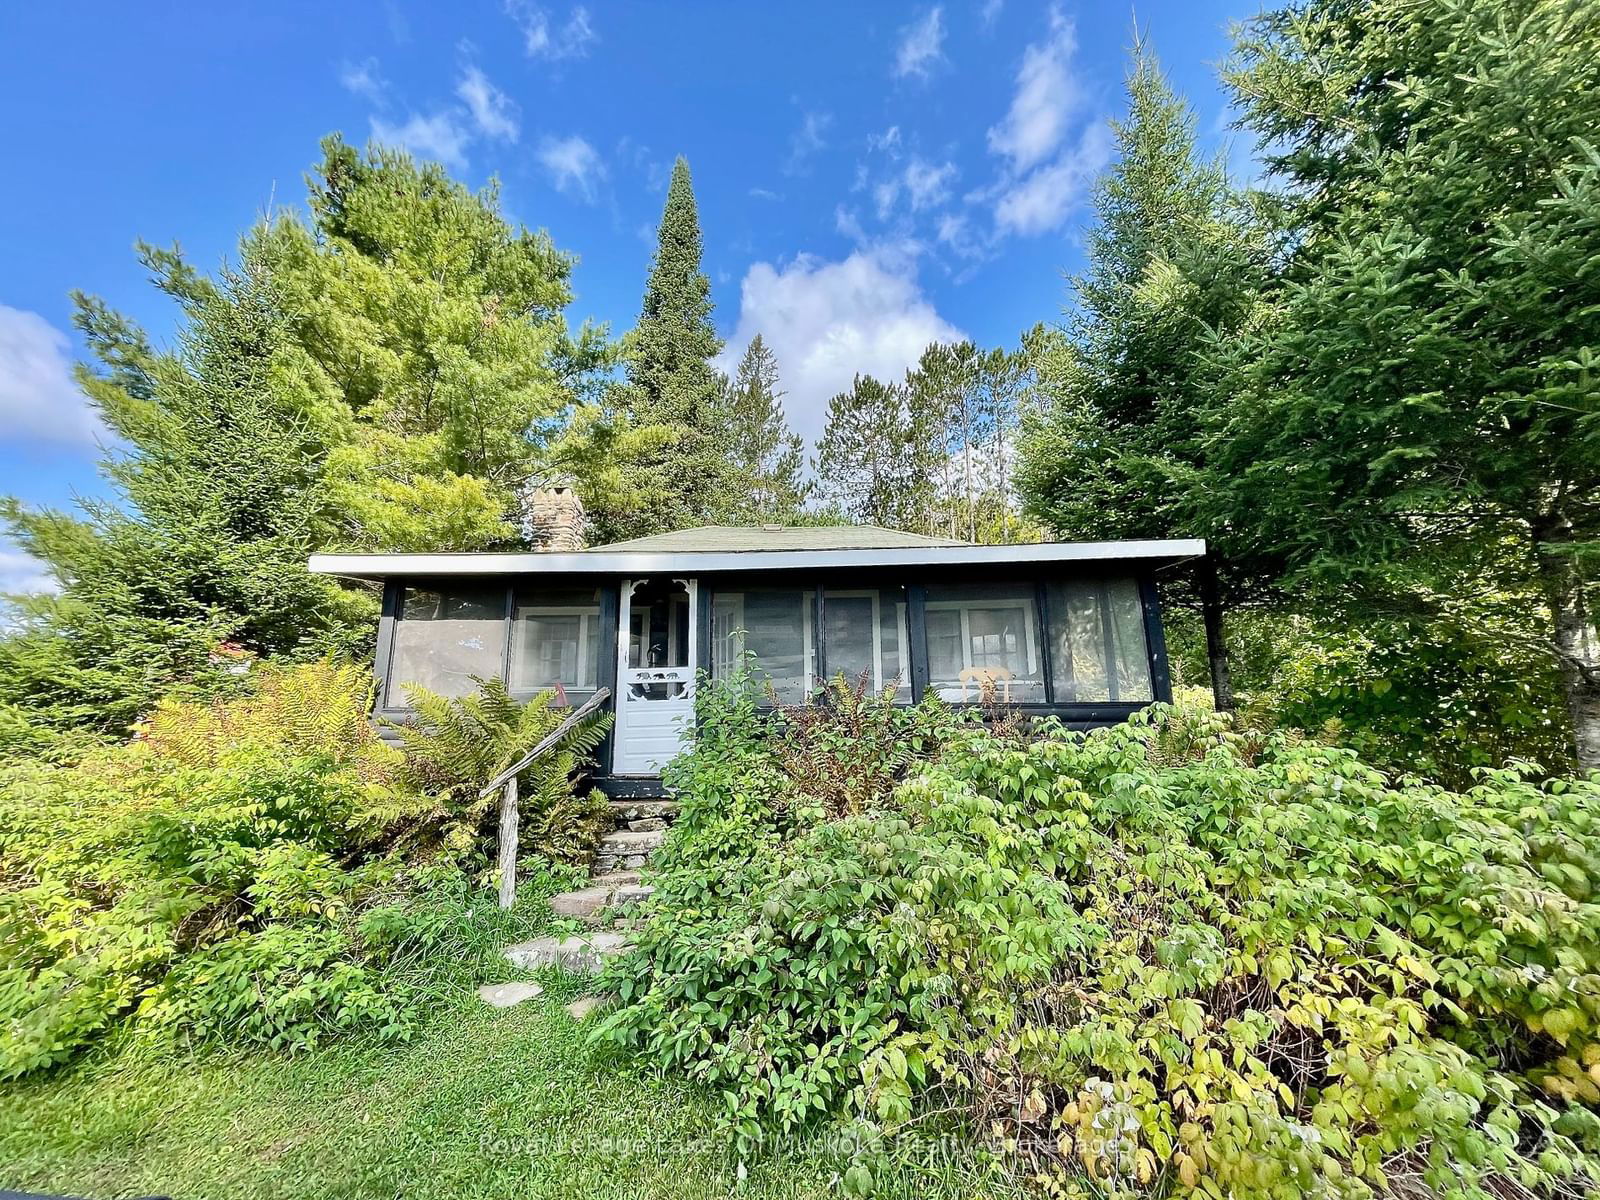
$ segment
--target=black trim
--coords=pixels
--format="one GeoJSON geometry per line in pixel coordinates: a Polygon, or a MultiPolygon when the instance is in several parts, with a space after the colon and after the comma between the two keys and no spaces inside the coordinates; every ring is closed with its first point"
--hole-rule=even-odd
{"type": "Polygon", "coordinates": [[[599,620],[601,631],[602,660],[597,666],[597,686],[608,688],[612,695],[604,709],[613,715],[613,721],[601,745],[596,748],[595,762],[608,770],[613,766],[615,717],[618,709],[617,678],[619,647],[618,623],[620,614],[620,583],[599,584],[599,620]]]}
{"type": "Polygon", "coordinates": [[[1158,701],[1170,703],[1172,699],[1170,668],[1161,614],[1162,610],[1156,583],[1152,575],[1142,575],[1138,580],[1151,673],[1152,692],[1158,701]]]}
{"type": "Polygon", "coordinates": [[[384,584],[379,626],[375,648],[374,671],[377,686],[374,697],[374,711],[379,714],[386,709],[388,700],[387,691],[391,667],[396,621],[399,615],[405,584],[401,579],[388,579],[384,584]]]}
{"type": "Polygon", "coordinates": [[[825,610],[824,585],[816,580],[813,584],[813,649],[815,674],[809,691],[814,692],[826,686],[826,681],[832,678],[828,670],[826,657],[825,610]]]}
{"type": "Polygon", "coordinates": [[[920,705],[929,683],[929,667],[927,654],[926,615],[926,586],[921,584],[908,584],[906,588],[907,608],[907,656],[910,668],[911,679],[912,703],[920,705]]]}
{"type": "Polygon", "coordinates": [[[631,776],[597,775],[590,778],[591,784],[610,799],[661,799],[670,795],[658,776],[631,776]]]}
{"type": "Polygon", "coordinates": [[[1057,701],[1053,669],[1053,628],[1050,622],[1050,611],[1047,583],[1039,578],[1035,583],[1036,619],[1040,633],[1040,657],[1046,701],[1054,705],[1057,701]]]}

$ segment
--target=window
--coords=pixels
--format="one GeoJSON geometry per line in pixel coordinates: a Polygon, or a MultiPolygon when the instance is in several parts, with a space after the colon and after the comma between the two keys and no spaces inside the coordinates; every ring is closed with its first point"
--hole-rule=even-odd
{"type": "Polygon", "coordinates": [[[523,695],[555,687],[565,694],[569,702],[580,703],[598,687],[602,646],[599,616],[599,592],[595,588],[570,589],[518,589],[515,600],[508,685],[514,694],[523,695]]]}
{"type": "Polygon", "coordinates": [[[780,701],[787,703],[802,703],[812,692],[817,672],[813,631],[813,592],[799,589],[753,588],[742,591],[714,593],[711,608],[711,673],[713,678],[731,678],[747,660],[759,687],[770,683],[780,701]]]}
{"type": "Polygon", "coordinates": [[[404,686],[412,683],[449,697],[470,694],[479,688],[473,677],[490,678],[502,675],[506,625],[506,591],[504,587],[461,588],[448,591],[409,587],[404,590],[399,616],[395,623],[389,674],[385,691],[385,706],[404,709],[411,705],[404,686]]]}
{"type": "Polygon", "coordinates": [[[1004,703],[1039,703],[1045,699],[1038,614],[1034,586],[1022,584],[931,585],[927,590],[926,617],[930,687],[945,701],[973,702],[989,697],[1004,703]]]}
{"type": "Polygon", "coordinates": [[[1134,579],[1119,579],[1074,581],[1049,585],[1047,596],[1050,616],[1052,681],[1056,703],[1148,702],[1154,699],[1140,590],[1134,579]]]}
{"type": "Polygon", "coordinates": [[[904,650],[907,643],[904,589],[829,589],[824,589],[824,653],[828,678],[842,675],[852,687],[865,680],[867,687],[878,693],[893,687],[897,700],[909,702],[911,691],[909,666],[904,650]]]}

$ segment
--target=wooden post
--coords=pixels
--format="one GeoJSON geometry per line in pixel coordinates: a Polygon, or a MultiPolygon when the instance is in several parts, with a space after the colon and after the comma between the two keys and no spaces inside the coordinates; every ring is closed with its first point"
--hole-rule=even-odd
{"type": "Polygon", "coordinates": [[[498,855],[499,883],[499,904],[502,909],[510,909],[515,901],[519,830],[518,793],[517,777],[513,774],[505,781],[500,814],[498,855]]]}
{"type": "Polygon", "coordinates": [[[486,798],[495,790],[503,786],[499,828],[498,869],[500,878],[499,903],[502,908],[509,909],[514,904],[515,896],[519,825],[517,775],[542,754],[557,745],[578,722],[601,706],[611,696],[608,688],[600,688],[588,701],[571,713],[548,735],[523,757],[504,770],[480,790],[479,797],[486,798]]]}

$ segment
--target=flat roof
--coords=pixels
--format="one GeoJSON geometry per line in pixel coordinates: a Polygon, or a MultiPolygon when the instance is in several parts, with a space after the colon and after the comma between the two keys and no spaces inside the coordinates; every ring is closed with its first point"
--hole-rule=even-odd
{"type": "Polygon", "coordinates": [[[635,577],[657,574],[697,575],[728,572],[1009,565],[1134,561],[1171,563],[1205,556],[1206,546],[1203,538],[1096,542],[1062,542],[1003,545],[931,544],[890,547],[825,549],[693,550],[676,551],[600,548],[575,552],[471,553],[364,553],[311,555],[308,566],[313,573],[364,579],[411,577],[596,574],[635,577]]]}

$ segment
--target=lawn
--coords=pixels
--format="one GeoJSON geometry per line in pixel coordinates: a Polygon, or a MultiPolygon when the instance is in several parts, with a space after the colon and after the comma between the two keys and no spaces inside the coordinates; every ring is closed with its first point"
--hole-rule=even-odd
{"type": "MultiPolygon", "coordinates": [[[[823,1131],[749,1164],[745,1180],[714,1131],[715,1102],[687,1085],[594,1058],[562,1006],[569,996],[555,979],[544,996],[509,1011],[489,1010],[468,994],[445,1003],[408,1045],[339,1044],[293,1058],[263,1054],[174,1056],[129,1046],[0,1093],[0,1186],[94,1197],[164,1194],[182,1198],[404,1197],[408,1200],[490,1198],[792,1197],[837,1196],[849,1156],[823,1131]]],[[[934,1197],[997,1194],[963,1151],[953,1164],[930,1168],[923,1159],[933,1139],[879,1180],[876,1195],[934,1197]]]]}

